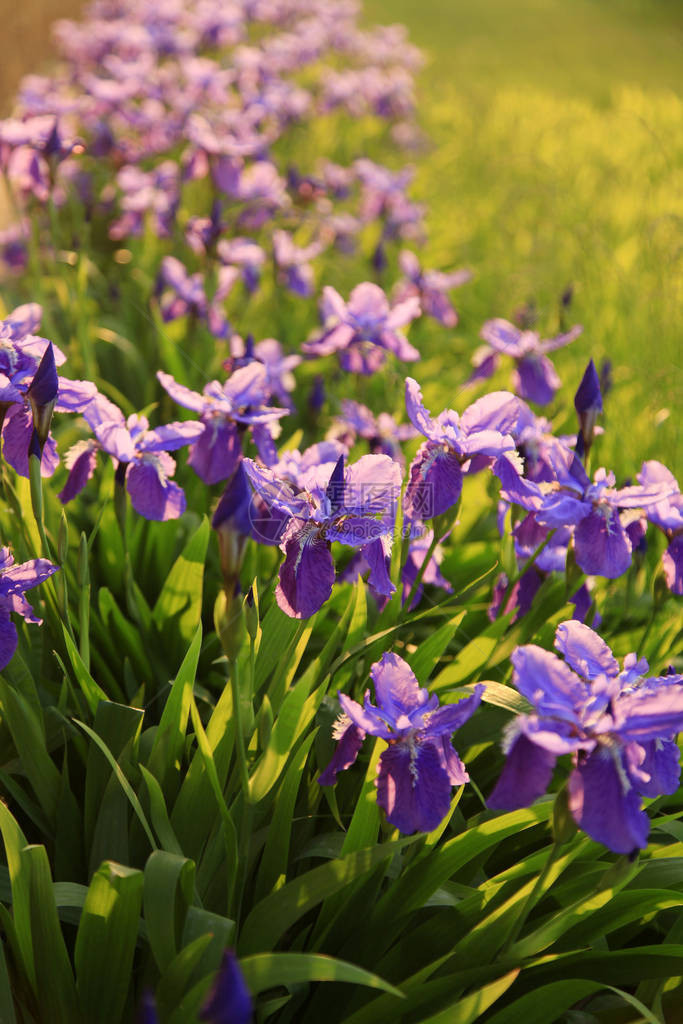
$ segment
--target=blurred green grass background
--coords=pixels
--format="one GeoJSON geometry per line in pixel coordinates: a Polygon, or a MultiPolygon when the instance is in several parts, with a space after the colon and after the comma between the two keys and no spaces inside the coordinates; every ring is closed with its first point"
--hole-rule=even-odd
{"type": "MultiPolygon", "coordinates": [[[[428,58],[418,89],[421,122],[430,140],[427,154],[417,154],[416,196],[428,203],[429,241],[424,262],[436,266],[470,265],[477,277],[455,295],[461,318],[449,348],[436,330],[418,374],[435,409],[446,402],[460,409],[467,397],[456,395],[483,320],[493,316],[508,317],[526,301],[535,300],[543,337],[557,330],[558,298],[569,283],[575,286],[569,320],[584,324],[584,336],[554,357],[564,384],[559,420],[574,425],[571,398],[589,357],[612,360],[614,388],[608,400],[605,437],[600,441],[599,459],[624,474],[634,473],[643,458],[658,457],[683,476],[680,429],[683,281],[683,4],[678,0],[418,0],[365,0],[367,22],[403,22],[428,58]]],[[[508,387],[507,367],[495,380],[508,387]]]]}

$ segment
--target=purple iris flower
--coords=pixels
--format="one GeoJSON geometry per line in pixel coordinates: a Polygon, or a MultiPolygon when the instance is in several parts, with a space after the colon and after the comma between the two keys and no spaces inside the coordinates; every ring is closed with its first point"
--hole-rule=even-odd
{"type": "Polygon", "coordinates": [[[230,325],[222,309],[222,304],[235,283],[236,276],[233,268],[225,266],[219,268],[217,286],[210,302],[206,295],[203,276],[199,271],[190,275],[180,261],[174,257],[168,256],[163,259],[159,275],[160,309],[164,322],[170,322],[182,316],[192,315],[206,324],[210,332],[217,338],[227,338],[230,333],[230,325]]]}
{"type": "Polygon", "coordinates": [[[657,481],[647,486],[632,486],[616,489],[614,474],[602,468],[597,471],[592,483],[575,453],[558,444],[550,455],[556,479],[551,483],[537,483],[518,477],[505,480],[501,494],[506,498],[534,512],[536,521],[542,526],[553,527],[573,526],[576,562],[584,573],[612,579],[625,573],[631,564],[632,544],[619,515],[621,509],[649,508],[667,498],[673,491],[667,482],[657,481]]]}
{"type": "Polygon", "coordinates": [[[572,619],[557,626],[555,646],[565,660],[533,644],[520,647],[513,652],[513,683],[535,709],[533,714],[520,716],[508,726],[504,746],[508,761],[488,802],[491,807],[507,810],[527,806],[547,790],[558,755],[572,753],[574,766],[569,778],[569,808],[579,828],[615,852],[628,854],[647,845],[649,819],[641,807],[641,797],[676,792],[680,771],[678,747],[671,740],[683,726],[683,676],[677,675],[642,679],[649,666],[631,654],[625,659],[622,672],[608,645],[592,629],[572,619]]]}
{"type": "Polygon", "coordinates": [[[427,438],[418,451],[409,469],[409,480],[404,499],[404,512],[412,519],[430,519],[443,513],[457,503],[462,489],[463,474],[475,472],[487,466],[496,467],[502,457],[509,462],[510,472],[517,473],[513,466],[516,457],[516,446],[510,431],[515,429],[520,416],[520,401],[509,392],[494,392],[473,403],[461,416],[453,410],[445,410],[434,420],[423,404],[420,387],[414,379],[406,377],[406,406],[409,418],[418,432],[427,438]]]}
{"type": "Polygon", "coordinates": [[[65,361],[65,355],[49,341],[24,332],[37,328],[42,310],[37,304],[29,304],[15,310],[0,326],[0,411],[2,415],[3,458],[22,476],[29,477],[29,454],[31,450],[41,458],[41,475],[51,476],[59,461],[55,442],[49,432],[52,412],[81,412],[97,393],[96,385],[85,381],[75,381],[58,377],[56,367],[65,361]]]}
{"type": "Polygon", "coordinates": [[[383,738],[387,745],[380,758],[376,783],[378,804],[385,811],[388,822],[405,834],[421,831],[429,832],[437,828],[450,809],[452,786],[467,783],[469,776],[450,739],[453,733],[469,719],[480,703],[485,687],[479,683],[472,695],[458,703],[439,707],[439,698],[420,687],[414,674],[406,662],[396,654],[386,653],[370,669],[377,699],[377,706],[370,703],[370,690],[366,691],[363,706],[344,694],[338,693],[342,711],[333,735],[339,744],[332,760],[317,781],[322,785],[335,785],[337,773],[353,765],[366,734],[383,738]]]}
{"type": "Polygon", "coordinates": [[[288,414],[288,410],[265,405],[269,387],[267,370],[262,363],[253,362],[238,369],[222,384],[217,381],[210,381],[200,394],[176,382],[171,375],[158,370],[157,377],[164,388],[177,403],[199,414],[201,430],[190,450],[188,462],[203,481],[210,485],[229,478],[234,472],[242,453],[242,435],[250,426],[257,446],[270,452],[273,445],[269,427],[281,417],[288,414]]]}
{"type": "Polygon", "coordinates": [[[104,451],[117,461],[116,477],[118,482],[125,483],[133,508],[146,519],[164,521],[177,518],[185,511],[186,503],[184,492],[171,478],[175,474],[176,462],[168,453],[196,441],[204,429],[203,424],[190,422],[175,422],[151,429],[147,420],[143,415],[133,414],[126,419],[118,407],[99,394],[83,411],[84,418],[94,431],[94,439],[79,442],[67,453],[66,462],[70,474],[59,498],[65,504],[76,496],[88,482],[94,471],[98,451],[104,451]]]}
{"type": "Polygon", "coordinates": [[[272,338],[267,338],[255,344],[250,334],[245,341],[238,335],[233,335],[230,341],[231,357],[223,363],[225,369],[231,372],[234,368],[254,361],[262,363],[266,370],[268,399],[277,401],[291,411],[294,407],[291,396],[296,383],[293,371],[302,361],[302,357],[297,354],[286,355],[279,341],[272,338]]]}
{"type": "Polygon", "coordinates": [[[180,188],[178,166],[174,161],[166,160],[152,171],[147,172],[132,164],[125,165],[117,174],[117,184],[123,194],[120,201],[121,215],[109,226],[109,237],[116,241],[132,236],[139,236],[143,233],[145,221],[152,218],[155,232],[161,237],[169,237],[172,231],[180,199],[180,188]]]}
{"type": "Polygon", "coordinates": [[[323,240],[317,240],[304,247],[297,246],[288,232],[281,230],[276,230],[273,234],[273,256],[278,272],[278,278],[290,291],[302,297],[308,297],[313,294],[314,286],[312,261],[325,249],[323,240]]]}
{"type": "Polygon", "coordinates": [[[268,508],[290,517],[279,544],[286,557],[280,568],[276,599],[282,610],[292,617],[306,618],[314,614],[329,598],[335,578],[335,568],[330,546],[332,541],[371,550],[375,542],[392,535],[401,480],[400,466],[387,456],[367,455],[345,469],[344,456],[340,457],[331,473],[328,464],[313,468],[306,474],[299,477],[298,489],[248,458],[244,460],[245,468],[255,490],[268,508]]]}
{"type": "Polygon", "coordinates": [[[662,556],[662,563],[668,588],[675,594],[683,596],[683,498],[676,479],[664,465],[655,460],[651,460],[644,463],[637,477],[640,484],[646,487],[661,484],[669,490],[669,496],[647,509],[647,518],[656,526],[664,532],[669,542],[667,548],[662,556]]]}
{"type": "Polygon", "coordinates": [[[568,331],[548,340],[541,340],[537,332],[530,330],[523,330],[506,320],[499,318],[485,322],[480,334],[489,347],[489,356],[479,351],[476,375],[479,379],[493,374],[498,360],[488,357],[497,354],[509,355],[515,360],[516,368],[514,379],[514,389],[523,399],[543,405],[551,402],[561,382],[547,354],[572,342],[582,333],[582,327],[577,325],[568,331]]]}
{"type": "Polygon", "coordinates": [[[464,269],[448,273],[422,269],[416,255],[411,250],[402,250],[399,254],[399,265],[404,277],[397,285],[393,296],[399,302],[414,296],[418,298],[424,314],[435,319],[445,327],[452,328],[458,324],[458,315],[448,296],[449,291],[472,279],[471,271],[464,269]]]}
{"type": "Polygon", "coordinates": [[[222,239],[217,246],[217,255],[224,264],[238,271],[241,275],[247,291],[251,293],[255,291],[259,284],[261,272],[266,256],[262,247],[252,240],[247,238],[234,237],[229,239],[222,239]]]}
{"type": "Polygon", "coordinates": [[[407,325],[420,314],[419,300],[413,297],[391,308],[384,292],[379,286],[366,282],[354,287],[347,304],[335,289],[328,286],[323,289],[321,308],[323,327],[321,332],[302,346],[307,354],[317,356],[340,352],[341,364],[346,371],[370,375],[384,363],[387,350],[403,361],[417,361],[421,356],[398,329],[407,325]]]}
{"type": "Polygon", "coordinates": [[[34,559],[21,564],[15,564],[14,559],[8,547],[0,547],[0,669],[4,668],[14,655],[17,645],[17,632],[9,614],[13,612],[22,616],[26,622],[40,625],[43,621],[35,615],[32,608],[24,596],[25,591],[42,583],[54,573],[58,571],[59,567],[44,559],[34,559]]]}

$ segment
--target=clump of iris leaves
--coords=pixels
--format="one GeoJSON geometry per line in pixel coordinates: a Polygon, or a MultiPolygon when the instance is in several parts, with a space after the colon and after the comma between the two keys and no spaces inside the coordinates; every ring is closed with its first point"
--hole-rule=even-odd
{"type": "Polygon", "coordinates": [[[470,275],[421,268],[424,210],[410,199],[411,162],[421,158],[412,77],[420,58],[399,27],[360,29],[354,3],[286,0],[207,0],[161,5],[151,0],[100,0],[79,23],[58,23],[61,60],[51,75],[25,78],[13,116],[0,124],[0,163],[17,218],[0,240],[3,267],[0,348],[3,426],[1,525],[0,826],[0,1018],[5,1022],[348,1022],[664,1021],[680,1001],[683,972],[683,831],[676,742],[682,646],[680,494],[665,466],[634,463],[630,482],[600,475],[598,414],[608,402],[609,375],[567,363],[562,387],[547,353],[576,338],[569,291],[546,322],[533,323],[531,311],[490,310],[481,348],[458,332],[452,290],[470,275]],[[423,378],[420,364],[452,368],[450,351],[466,352],[456,391],[423,378]],[[588,777],[601,757],[613,767],[602,784],[604,815],[588,777]],[[583,704],[558,710],[556,685],[580,685],[583,704]],[[491,374],[505,395],[487,399],[484,381],[491,374]],[[555,642],[580,679],[550,653],[555,642]]]}

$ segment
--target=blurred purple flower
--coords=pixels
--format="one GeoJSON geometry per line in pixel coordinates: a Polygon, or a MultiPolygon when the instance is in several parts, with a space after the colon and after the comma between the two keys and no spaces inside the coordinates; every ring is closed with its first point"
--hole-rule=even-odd
{"type": "Polygon", "coordinates": [[[514,388],[521,398],[543,405],[551,402],[561,382],[552,363],[547,357],[547,353],[569,344],[581,334],[583,328],[577,325],[566,332],[548,340],[541,340],[538,333],[529,329],[522,330],[506,320],[498,318],[486,322],[479,334],[488,345],[490,357],[480,351],[477,356],[476,379],[482,379],[493,374],[496,364],[494,354],[510,355],[516,362],[514,388]]]}
{"type": "Polygon", "coordinates": [[[445,327],[452,328],[457,325],[458,315],[447,294],[451,290],[471,280],[472,274],[468,269],[447,273],[431,270],[423,270],[415,254],[408,250],[402,250],[399,255],[399,265],[404,277],[395,287],[394,298],[398,303],[414,296],[418,298],[423,313],[435,319],[445,327]]]}

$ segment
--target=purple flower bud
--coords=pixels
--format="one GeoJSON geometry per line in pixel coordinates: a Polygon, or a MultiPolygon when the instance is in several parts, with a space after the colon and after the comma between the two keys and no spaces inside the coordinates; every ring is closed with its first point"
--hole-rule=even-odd
{"type": "Polygon", "coordinates": [[[253,1009],[252,1000],[235,954],[232,950],[225,950],[221,966],[211,990],[199,1013],[199,1019],[210,1024],[248,1024],[253,1018],[253,1009]]]}
{"type": "Polygon", "coordinates": [[[58,379],[52,343],[49,343],[45,351],[27,392],[32,407],[34,428],[31,444],[31,449],[38,448],[35,452],[39,457],[48,436],[54,407],[57,399],[58,387],[58,379]]]}
{"type": "Polygon", "coordinates": [[[578,418],[580,431],[577,446],[577,450],[588,452],[592,444],[597,416],[603,412],[602,398],[599,378],[592,358],[587,367],[574,399],[574,403],[578,418]]]}

